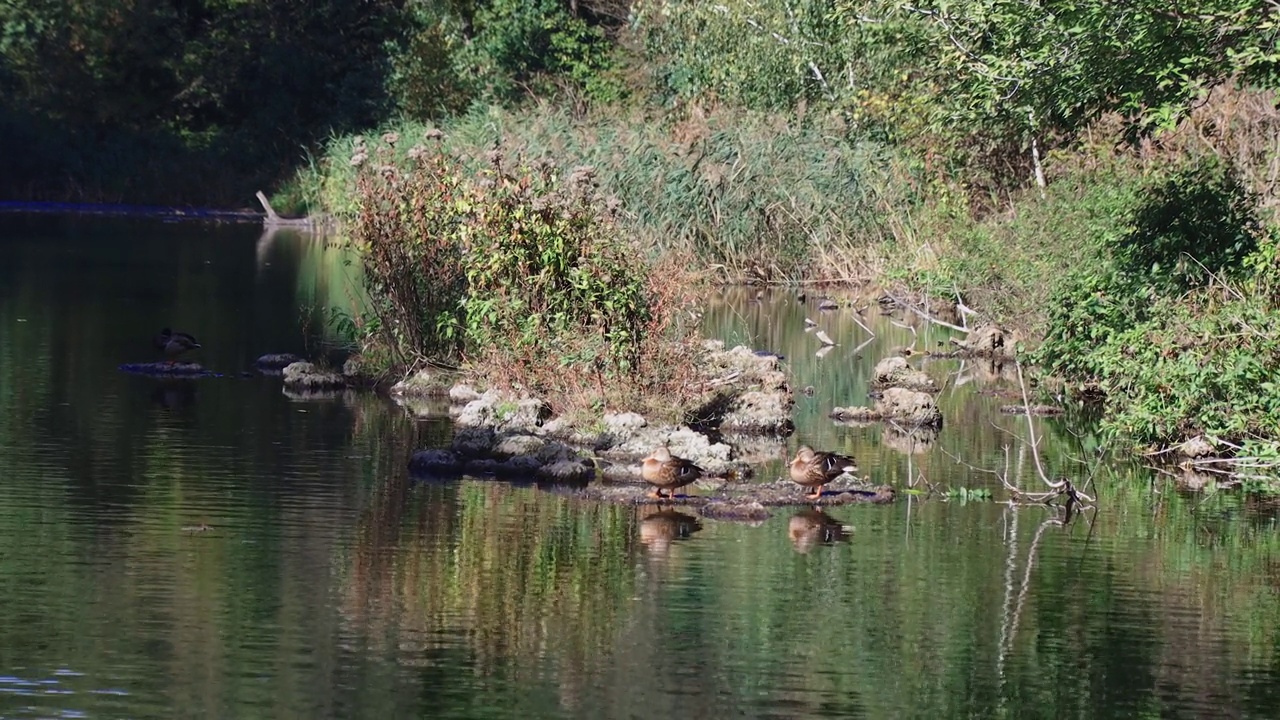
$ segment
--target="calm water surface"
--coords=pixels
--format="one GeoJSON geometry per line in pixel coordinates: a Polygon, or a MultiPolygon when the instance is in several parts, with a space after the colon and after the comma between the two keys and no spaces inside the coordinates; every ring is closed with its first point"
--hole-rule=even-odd
{"type": "Polygon", "coordinates": [[[891,429],[837,426],[825,417],[832,405],[861,404],[874,361],[899,347],[933,348],[949,336],[866,311],[875,340],[845,313],[822,315],[782,292],[753,303],[754,292],[716,298],[706,308],[706,333],[786,354],[799,386],[816,387],[796,405],[797,434],[784,442],[755,444],[766,478],[800,442],[852,452],[878,481],[935,490],[889,507],[785,510],[758,526],[695,519],[691,514],[595,505],[534,489],[479,479],[415,484],[404,470],[412,449],[448,443],[447,419],[420,419],[375,396],[289,397],[273,379],[240,375],[261,352],[335,353],[325,340],[324,320],[353,306],[343,251],[297,237],[262,238],[251,228],[0,216],[0,612],[0,717],[756,717],[1280,717],[1280,552],[1273,504],[1229,494],[1187,495],[1139,466],[1081,464],[1097,447],[1080,417],[1036,423],[1048,472],[1094,482],[1101,510],[1070,518],[1049,509],[946,498],[946,492],[986,488],[1003,497],[994,469],[1031,488],[1037,481],[1025,420],[999,414],[991,369],[947,360],[923,366],[940,383],[947,426],[935,437],[906,436],[891,429]],[[150,360],[149,338],[164,324],[196,333],[206,347],[198,359],[224,376],[169,383],[120,373],[119,363],[150,360]],[[841,344],[823,357],[802,324],[808,315],[841,344]]]}

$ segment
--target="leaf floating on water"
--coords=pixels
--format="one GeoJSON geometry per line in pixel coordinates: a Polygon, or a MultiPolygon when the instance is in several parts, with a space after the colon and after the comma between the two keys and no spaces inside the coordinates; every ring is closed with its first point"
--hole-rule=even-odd
{"type": "Polygon", "coordinates": [[[818,340],[825,345],[832,346],[837,344],[822,330],[818,330],[815,334],[818,340]]]}
{"type": "Polygon", "coordinates": [[[821,358],[830,353],[834,346],[835,345],[825,345],[816,352],[817,357],[821,358]]]}

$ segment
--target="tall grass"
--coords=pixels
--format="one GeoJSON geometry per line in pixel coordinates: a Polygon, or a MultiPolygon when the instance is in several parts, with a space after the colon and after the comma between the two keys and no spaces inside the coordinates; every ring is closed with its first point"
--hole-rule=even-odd
{"type": "MultiPolygon", "coordinates": [[[[898,213],[914,202],[907,166],[885,146],[871,141],[853,139],[838,120],[825,117],[796,117],[721,108],[705,111],[693,105],[674,115],[615,108],[589,113],[581,120],[565,109],[543,105],[517,113],[495,108],[478,109],[444,126],[445,148],[479,168],[485,153],[498,144],[531,159],[549,158],[564,166],[593,166],[602,191],[621,200],[621,226],[638,237],[651,238],[650,255],[673,251],[692,255],[724,281],[858,280],[870,278],[884,243],[903,230],[898,213]]],[[[292,194],[305,196],[325,210],[347,218],[353,217],[354,172],[349,163],[358,144],[351,138],[333,138],[322,161],[299,176],[292,194]]],[[[388,129],[409,140],[400,152],[430,129],[422,124],[402,123],[388,129]]]]}

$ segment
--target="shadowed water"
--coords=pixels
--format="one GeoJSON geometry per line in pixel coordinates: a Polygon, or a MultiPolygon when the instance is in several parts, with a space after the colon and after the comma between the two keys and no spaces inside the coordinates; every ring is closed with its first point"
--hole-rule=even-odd
{"type": "Polygon", "coordinates": [[[600,505],[484,478],[421,484],[404,471],[412,449],[448,443],[447,420],[416,420],[383,398],[351,393],[311,399],[286,396],[275,379],[239,375],[262,352],[329,353],[322,321],[353,306],[343,251],[285,234],[263,243],[252,228],[0,217],[0,531],[0,717],[943,717],[1274,717],[1279,702],[1280,554],[1273,503],[1225,494],[1185,495],[1139,467],[1076,462],[1095,454],[1097,442],[1075,418],[1036,421],[1047,473],[1095,481],[1100,510],[1071,518],[1052,509],[946,499],[947,488],[986,488],[1006,497],[992,471],[1008,464],[1010,481],[1033,488],[1038,481],[1024,419],[997,413],[1010,400],[974,392],[993,386],[983,367],[948,361],[924,365],[939,384],[946,424],[936,438],[905,440],[880,426],[846,428],[825,418],[832,405],[864,404],[873,362],[900,347],[935,348],[950,336],[917,325],[915,334],[868,310],[862,320],[877,337],[852,355],[868,335],[844,310],[824,315],[781,291],[753,304],[754,292],[713,299],[703,321],[709,334],[786,354],[798,388],[813,384],[814,396],[797,395],[796,434],[782,443],[757,443],[768,479],[800,442],[856,454],[865,474],[897,486],[935,489],[887,507],[782,510],[761,525],[715,522],[678,511],[600,505]],[[197,334],[205,347],[196,358],[224,376],[165,383],[116,371],[119,363],[151,360],[149,338],[165,324],[197,334]],[[816,319],[839,346],[820,359],[803,317],[816,319]]]}

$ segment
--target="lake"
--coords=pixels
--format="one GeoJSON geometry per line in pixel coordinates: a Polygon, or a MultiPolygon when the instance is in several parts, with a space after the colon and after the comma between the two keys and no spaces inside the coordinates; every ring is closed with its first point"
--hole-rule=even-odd
{"type": "Polygon", "coordinates": [[[271,351],[341,359],[328,322],[356,308],[351,259],[341,247],[294,235],[263,236],[255,227],[0,214],[0,576],[0,717],[806,718],[811,717],[1276,717],[1280,712],[1280,550],[1277,501],[1221,491],[1189,493],[1137,460],[1103,457],[1086,411],[1033,421],[1003,413],[990,368],[957,360],[918,362],[940,385],[946,424],[935,437],[836,424],[826,416],[834,405],[864,405],[873,364],[901,348],[935,349],[954,335],[908,317],[816,311],[817,289],[803,305],[788,291],[734,290],[707,300],[705,334],[785,355],[798,388],[794,436],[764,446],[757,478],[773,479],[800,443],[855,454],[864,473],[900,489],[891,506],[787,509],[758,525],[701,519],[693,511],[604,505],[485,477],[421,483],[406,473],[412,451],[449,444],[448,416],[418,416],[373,393],[290,396],[276,379],[250,372],[254,358],[271,351]],[[155,360],[149,341],[165,325],[195,334],[204,346],[192,356],[221,376],[171,382],[125,374],[119,364],[155,360]],[[998,472],[1022,488],[1039,489],[1030,430],[1034,429],[1047,475],[1068,477],[1098,497],[1097,509],[1073,515],[1042,506],[1009,507],[998,472]],[[839,345],[822,356],[804,317],[816,320],[839,345]]]}

